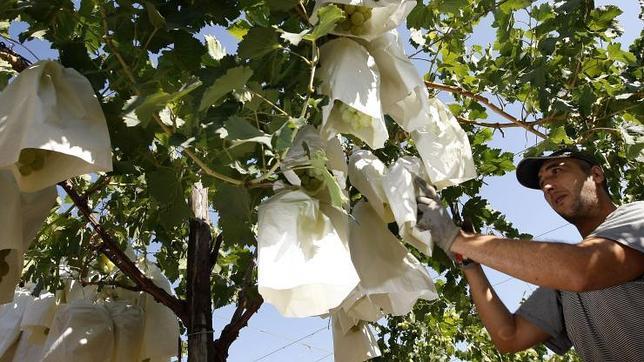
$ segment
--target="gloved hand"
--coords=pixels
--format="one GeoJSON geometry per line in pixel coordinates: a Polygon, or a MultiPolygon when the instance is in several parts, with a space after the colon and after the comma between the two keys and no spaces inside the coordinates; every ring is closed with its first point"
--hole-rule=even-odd
{"type": "Polygon", "coordinates": [[[417,203],[418,215],[416,227],[422,230],[429,230],[431,234],[433,242],[439,247],[445,251],[450,258],[454,259],[454,256],[450,249],[460,229],[455,225],[446,209],[442,206],[441,201],[434,188],[421,178],[415,176],[414,181],[418,191],[417,203]]]}

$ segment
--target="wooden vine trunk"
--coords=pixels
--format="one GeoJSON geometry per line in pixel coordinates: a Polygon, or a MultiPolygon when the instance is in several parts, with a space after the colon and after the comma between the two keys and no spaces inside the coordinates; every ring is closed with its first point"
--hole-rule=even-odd
{"type": "Polygon", "coordinates": [[[202,188],[200,184],[195,184],[192,190],[192,206],[194,217],[190,221],[187,270],[188,276],[187,280],[188,324],[187,328],[188,334],[188,361],[201,362],[214,360],[214,350],[212,318],[211,288],[210,283],[212,239],[208,213],[208,188],[202,188]]]}

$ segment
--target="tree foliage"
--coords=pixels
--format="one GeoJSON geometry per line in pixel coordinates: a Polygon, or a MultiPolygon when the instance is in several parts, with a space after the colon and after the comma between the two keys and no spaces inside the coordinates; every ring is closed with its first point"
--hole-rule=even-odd
{"type": "MultiPolygon", "coordinates": [[[[221,240],[211,278],[214,308],[258,298],[254,271],[256,206],[271,193],[273,183],[283,178],[278,167],[298,128],[305,124],[319,124],[326,99],[315,92],[319,46],[332,38],[328,33],[344,15],[338,8],[325,8],[316,27],[307,22],[315,1],[275,0],[159,0],[141,1],[119,0],[4,0],[0,6],[0,35],[9,39],[8,27],[19,20],[27,25],[16,41],[42,37],[58,51],[63,66],[75,68],[90,80],[106,114],[113,148],[114,172],[97,178],[79,177],[70,182],[85,199],[104,227],[122,247],[131,242],[139,255],[156,249],[155,258],[167,277],[176,282],[178,298],[185,299],[191,186],[200,180],[208,188],[210,205],[218,216],[214,232],[221,240]],[[207,33],[211,26],[222,26],[241,40],[236,54],[223,53],[219,41],[207,33]]],[[[495,133],[510,127],[520,127],[537,140],[525,154],[534,154],[564,145],[580,145],[600,155],[610,180],[610,188],[616,200],[636,200],[644,194],[644,133],[641,82],[643,77],[641,37],[629,47],[614,40],[621,32],[615,18],[622,12],[617,6],[595,7],[592,1],[578,0],[534,3],[529,0],[419,0],[406,22],[412,30],[411,45],[430,62],[426,82],[432,92],[450,92],[456,101],[450,107],[470,137],[479,178],[445,190],[441,197],[480,228],[491,229],[508,237],[530,238],[517,230],[479,194],[486,179],[513,171],[514,154],[488,145],[495,133]],[[493,44],[468,44],[479,21],[492,17],[497,36],[493,44]],[[520,114],[512,114],[510,104],[520,105],[520,114]]],[[[390,318],[379,328],[384,360],[459,358],[465,360],[537,360],[546,354],[544,347],[507,357],[495,352],[466,295],[466,283],[439,251],[433,259],[420,258],[445,278],[438,286],[440,301],[418,304],[411,316],[390,318]]],[[[95,235],[67,197],[51,215],[28,254],[29,261],[24,278],[52,291],[60,286],[59,267],[63,262],[82,279],[99,267],[95,235]]],[[[403,130],[389,121],[389,142],[375,154],[386,162],[416,151],[403,130]]],[[[90,282],[133,284],[122,272],[114,271],[90,282]]],[[[4,57],[0,62],[0,86],[4,86],[15,72],[4,57]]]]}

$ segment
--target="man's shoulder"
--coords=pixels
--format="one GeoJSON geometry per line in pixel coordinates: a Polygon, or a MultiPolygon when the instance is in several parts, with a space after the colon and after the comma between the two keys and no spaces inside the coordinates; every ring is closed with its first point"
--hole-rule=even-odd
{"type": "Polygon", "coordinates": [[[618,207],[617,210],[644,210],[644,201],[634,201],[632,202],[623,204],[618,207]]]}
{"type": "Polygon", "coordinates": [[[606,219],[604,223],[610,222],[611,220],[627,218],[629,219],[640,218],[644,218],[644,201],[636,201],[624,204],[617,207],[606,219]]]}
{"type": "Polygon", "coordinates": [[[644,201],[637,201],[619,206],[616,210],[607,217],[605,221],[596,228],[591,234],[591,236],[601,237],[613,240],[633,248],[644,253],[644,201]]]}

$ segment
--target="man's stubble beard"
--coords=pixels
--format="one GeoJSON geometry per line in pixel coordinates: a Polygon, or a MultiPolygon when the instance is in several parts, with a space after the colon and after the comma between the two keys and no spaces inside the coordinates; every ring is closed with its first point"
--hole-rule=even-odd
{"type": "Polygon", "coordinates": [[[576,225],[577,222],[591,217],[598,211],[599,201],[596,192],[596,187],[591,177],[590,177],[582,182],[581,189],[576,197],[572,200],[572,204],[569,208],[569,211],[555,211],[564,219],[572,224],[576,225]]]}

